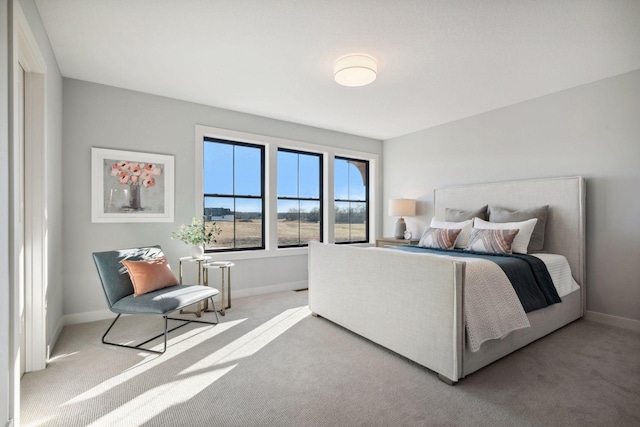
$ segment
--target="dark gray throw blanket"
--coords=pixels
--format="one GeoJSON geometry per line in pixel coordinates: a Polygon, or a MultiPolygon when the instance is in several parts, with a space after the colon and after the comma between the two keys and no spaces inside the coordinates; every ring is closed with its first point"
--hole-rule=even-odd
{"type": "Polygon", "coordinates": [[[502,269],[512,285],[526,313],[546,307],[553,304],[562,302],[555,287],[544,262],[535,256],[520,254],[490,254],[460,249],[445,250],[428,248],[411,245],[395,247],[397,249],[412,252],[422,252],[464,257],[482,258],[494,262],[502,269]]]}

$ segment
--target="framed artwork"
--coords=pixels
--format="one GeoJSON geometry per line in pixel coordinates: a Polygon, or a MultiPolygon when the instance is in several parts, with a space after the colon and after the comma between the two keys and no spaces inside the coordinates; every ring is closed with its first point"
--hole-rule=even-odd
{"type": "Polygon", "coordinates": [[[92,222],[174,222],[174,156],[128,151],[105,149],[93,147],[92,154],[92,222]]]}

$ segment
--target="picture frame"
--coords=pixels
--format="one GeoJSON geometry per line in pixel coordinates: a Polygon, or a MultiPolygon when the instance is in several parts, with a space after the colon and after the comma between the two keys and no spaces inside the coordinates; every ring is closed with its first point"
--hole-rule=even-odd
{"type": "Polygon", "coordinates": [[[108,149],[92,147],[91,155],[92,191],[92,223],[99,223],[168,222],[174,222],[174,156],[150,153],[108,149]]]}

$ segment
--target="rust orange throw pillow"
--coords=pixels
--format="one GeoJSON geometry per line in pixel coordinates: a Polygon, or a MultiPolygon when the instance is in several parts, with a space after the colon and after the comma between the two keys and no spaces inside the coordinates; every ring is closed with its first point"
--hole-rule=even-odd
{"type": "Polygon", "coordinates": [[[131,279],[134,289],[134,297],[150,292],[167,287],[178,285],[179,283],[176,277],[169,267],[166,257],[159,257],[157,258],[137,261],[123,260],[121,262],[127,269],[131,279]]]}

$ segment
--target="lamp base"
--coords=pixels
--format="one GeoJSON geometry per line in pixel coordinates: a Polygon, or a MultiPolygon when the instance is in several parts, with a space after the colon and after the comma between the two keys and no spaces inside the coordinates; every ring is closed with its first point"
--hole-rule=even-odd
{"type": "Polygon", "coordinates": [[[404,239],[404,233],[406,230],[406,224],[403,218],[401,216],[397,221],[395,227],[395,233],[394,237],[397,239],[404,239]]]}

